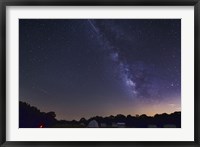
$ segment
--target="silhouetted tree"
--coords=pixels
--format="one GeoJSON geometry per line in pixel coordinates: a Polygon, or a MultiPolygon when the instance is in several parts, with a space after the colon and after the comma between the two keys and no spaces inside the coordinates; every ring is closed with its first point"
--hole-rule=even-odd
{"type": "Polygon", "coordinates": [[[49,113],[40,112],[40,110],[33,106],[30,106],[29,104],[20,101],[19,104],[19,127],[22,128],[30,128],[47,127],[51,127],[58,121],[55,119],[56,115],[55,112],[47,112],[49,113]]]}

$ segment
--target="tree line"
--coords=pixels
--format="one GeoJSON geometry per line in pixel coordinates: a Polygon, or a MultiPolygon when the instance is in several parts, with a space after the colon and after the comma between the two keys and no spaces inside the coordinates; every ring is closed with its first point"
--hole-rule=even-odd
{"type": "Polygon", "coordinates": [[[88,127],[90,122],[95,121],[99,127],[105,128],[109,128],[118,127],[117,125],[123,125],[123,127],[132,128],[144,128],[153,127],[162,128],[167,125],[173,125],[178,128],[182,127],[181,126],[181,112],[176,112],[169,114],[165,113],[161,114],[157,114],[153,116],[148,116],[145,114],[133,116],[131,115],[124,116],[126,115],[119,114],[115,116],[111,115],[112,116],[101,117],[103,116],[98,116],[92,117],[88,119],[82,118],[79,120],[58,120],[57,121],[55,112],[51,111],[46,113],[41,111],[37,108],[25,102],[20,101],[19,104],[19,127],[22,128],[75,128],[84,128],[88,127]]]}

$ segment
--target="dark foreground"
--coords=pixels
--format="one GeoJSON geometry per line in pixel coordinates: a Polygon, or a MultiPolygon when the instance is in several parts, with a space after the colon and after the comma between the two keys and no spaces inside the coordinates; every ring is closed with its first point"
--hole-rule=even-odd
{"type": "Polygon", "coordinates": [[[58,120],[57,121],[55,112],[50,112],[46,113],[44,112],[40,112],[40,110],[24,102],[19,102],[19,128],[181,128],[181,112],[176,112],[169,114],[164,113],[162,114],[157,114],[152,117],[144,114],[142,115],[133,116],[129,115],[125,116],[121,114],[119,114],[115,116],[104,117],[98,116],[93,117],[89,119],[81,118],[79,121],[75,120],[70,121],[62,120],[58,120]]]}

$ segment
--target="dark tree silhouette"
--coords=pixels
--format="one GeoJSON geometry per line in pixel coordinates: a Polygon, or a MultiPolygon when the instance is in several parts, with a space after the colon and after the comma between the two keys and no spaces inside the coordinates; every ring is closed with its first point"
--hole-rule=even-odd
{"type": "Polygon", "coordinates": [[[80,128],[87,127],[90,122],[94,120],[97,122],[99,127],[106,127],[110,128],[115,127],[139,128],[156,127],[160,128],[167,127],[175,127],[180,128],[181,126],[181,112],[176,112],[169,114],[165,113],[161,114],[157,114],[154,116],[148,116],[145,114],[133,116],[129,115],[125,116],[121,114],[119,114],[115,116],[109,116],[105,117],[99,116],[92,117],[88,119],[82,118],[78,121],[74,120],[68,121],[70,120],[56,120],[56,115],[53,111],[45,113],[46,112],[40,112],[40,110],[35,107],[31,106],[27,103],[19,101],[19,127],[22,128],[36,128],[40,127],[57,128],[80,128]]]}
{"type": "Polygon", "coordinates": [[[48,127],[52,127],[55,123],[56,125],[57,120],[55,119],[56,115],[55,112],[47,112],[49,113],[41,112],[35,107],[29,105],[29,104],[20,101],[19,104],[19,127],[22,128],[31,128],[48,127]]]}

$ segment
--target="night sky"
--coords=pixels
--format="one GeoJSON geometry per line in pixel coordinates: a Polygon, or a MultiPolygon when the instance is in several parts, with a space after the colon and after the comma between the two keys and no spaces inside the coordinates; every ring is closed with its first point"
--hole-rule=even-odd
{"type": "Polygon", "coordinates": [[[181,19],[50,19],[19,19],[19,100],[24,101],[32,105],[44,112],[53,111],[57,114],[56,118],[70,120],[74,119],[78,120],[83,117],[88,118],[95,116],[107,116],[119,114],[128,115],[144,114],[151,115],[158,113],[169,113],[181,110],[181,19]]]}

